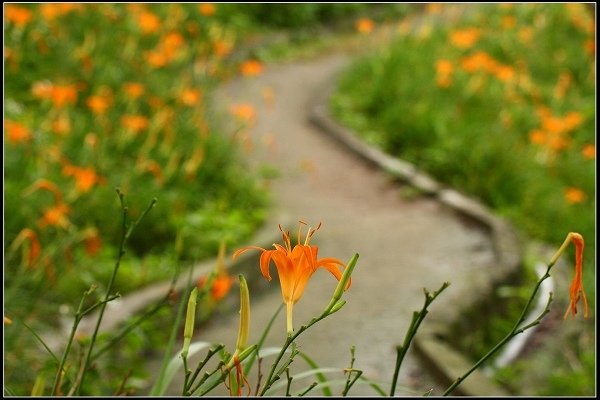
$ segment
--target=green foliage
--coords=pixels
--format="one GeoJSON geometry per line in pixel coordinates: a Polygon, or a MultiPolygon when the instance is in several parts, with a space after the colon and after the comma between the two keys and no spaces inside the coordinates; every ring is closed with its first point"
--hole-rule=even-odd
{"type": "Polygon", "coordinates": [[[586,49],[593,37],[590,30],[591,18],[584,7],[553,4],[504,6],[474,6],[457,22],[429,23],[424,16],[420,33],[400,35],[392,45],[359,61],[342,76],[338,91],[332,101],[332,108],[339,118],[369,140],[391,153],[414,163],[445,183],[480,199],[514,221],[521,228],[533,236],[555,244],[563,240],[565,230],[580,232],[586,238],[586,263],[594,260],[595,234],[595,162],[583,155],[584,149],[595,146],[595,71],[594,57],[586,49]],[[474,30],[472,45],[460,47],[451,43],[458,35],[469,36],[468,30],[474,30]]]}

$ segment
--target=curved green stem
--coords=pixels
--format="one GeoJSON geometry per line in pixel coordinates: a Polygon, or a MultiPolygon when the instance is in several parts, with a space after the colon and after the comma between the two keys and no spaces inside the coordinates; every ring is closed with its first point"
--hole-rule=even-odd
{"type": "Polygon", "coordinates": [[[528,311],[543,281],[551,276],[549,273],[556,260],[554,259],[549,263],[545,273],[538,281],[519,318],[509,333],[487,353],[478,361],[474,364],[472,368],[454,382],[443,394],[443,396],[447,396],[473,372],[502,347],[515,336],[540,323],[542,318],[549,312],[549,307],[552,300],[552,295],[551,293],[546,306],[542,313],[531,323],[519,329],[519,326],[525,319],[528,311]]]}

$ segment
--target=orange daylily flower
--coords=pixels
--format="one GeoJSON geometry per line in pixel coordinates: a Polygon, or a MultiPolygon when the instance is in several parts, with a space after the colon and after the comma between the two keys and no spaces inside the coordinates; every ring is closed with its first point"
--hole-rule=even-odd
{"type": "Polygon", "coordinates": [[[84,168],[68,164],[63,167],[62,172],[65,176],[70,176],[75,178],[76,184],[76,188],[79,193],[85,193],[89,191],[94,185],[98,183],[103,182],[104,179],[96,173],[96,171],[92,168],[84,168]]]}
{"type": "Polygon", "coordinates": [[[97,229],[95,228],[91,228],[86,232],[86,236],[84,240],[85,250],[88,255],[93,256],[97,254],[102,248],[102,243],[101,238],[97,229]]]}
{"type": "Polygon", "coordinates": [[[124,84],[123,88],[127,96],[133,99],[135,99],[141,96],[144,92],[144,87],[142,84],[134,82],[128,82],[124,84]]]}
{"type": "Polygon", "coordinates": [[[134,115],[128,114],[121,117],[121,124],[127,129],[135,133],[139,133],[142,130],[146,129],[149,124],[148,118],[140,115],[134,115]]]}
{"type": "Polygon", "coordinates": [[[160,21],[159,17],[155,14],[149,11],[143,10],[137,16],[137,22],[141,30],[144,34],[148,34],[156,32],[160,27],[160,21]]]}
{"type": "Polygon", "coordinates": [[[26,25],[32,18],[32,12],[28,9],[23,7],[12,5],[7,5],[5,9],[5,19],[17,26],[21,27],[26,25]]]}
{"type": "Polygon", "coordinates": [[[213,43],[213,50],[215,55],[220,58],[220,57],[224,57],[230,53],[233,47],[233,43],[229,41],[223,40],[218,40],[213,43]]]}
{"type": "Polygon", "coordinates": [[[584,318],[588,318],[588,304],[586,295],[584,291],[583,282],[583,270],[582,266],[584,243],[583,237],[578,233],[570,232],[559,249],[552,258],[549,264],[550,266],[554,265],[557,260],[571,242],[575,245],[575,274],[571,283],[569,292],[570,296],[570,302],[564,316],[565,320],[571,313],[574,317],[577,313],[577,305],[581,299],[583,299],[584,311],[584,318]]]}
{"type": "Polygon", "coordinates": [[[214,4],[210,3],[203,3],[199,5],[199,10],[201,14],[205,16],[209,16],[213,15],[216,11],[216,7],[214,4]]]}
{"type": "Polygon", "coordinates": [[[69,104],[75,104],[77,100],[77,89],[75,85],[53,85],[50,95],[50,99],[56,108],[61,108],[69,104]]]}
{"type": "Polygon", "coordinates": [[[584,239],[579,233],[570,233],[571,237],[571,240],[575,246],[576,252],[575,275],[570,286],[570,304],[564,316],[565,319],[570,313],[574,316],[577,314],[577,305],[581,297],[583,299],[584,307],[584,318],[588,318],[588,305],[587,298],[584,291],[582,280],[582,261],[584,245],[584,239]]]}
{"type": "MultiPolygon", "coordinates": [[[[226,274],[223,274],[216,277],[213,282],[212,286],[210,289],[210,296],[214,301],[218,301],[222,299],[227,295],[231,288],[233,284],[234,278],[226,274]]],[[[198,288],[202,289],[206,284],[208,279],[205,275],[198,280],[198,288]]]]}
{"type": "Polygon", "coordinates": [[[111,105],[112,101],[110,93],[107,90],[105,93],[98,95],[93,95],[88,97],[86,101],[86,105],[91,109],[94,114],[100,115],[104,114],[111,105]]]}
{"type": "Polygon", "coordinates": [[[180,99],[182,103],[188,106],[193,106],[197,104],[200,100],[202,95],[201,91],[197,89],[187,88],[182,91],[180,95],[180,99]]]}
{"type": "Polygon", "coordinates": [[[566,189],[565,194],[565,198],[567,202],[571,204],[575,204],[582,203],[586,198],[586,196],[584,192],[580,189],[573,187],[571,187],[566,189]]]}
{"type": "Polygon", "coordinates": [[[451,33],[450,38],[450,42],[455,46],[462,49],[467,49],[471,47],[479,40],[481,33],[480,29],[474,28],[465,28],[467,29],[458,30],[451,33]]]}
{"type": "MultiPolygon", "coordinates": [[[[279,227],[283,235],[283,246],[279,244],[273,244],[276,250],[268,250],[255,246],[247,246],[237,250],[233,255],[234,259],[246,251],[252,249],[261,251],[260,262],[261,273],[269,282],[271,278],[269,271],[270,261],[272,260],[277,268],[283,300],[287,307],[287,330],[289,335],[293,331],[292,320],[292,314],[293,306],[301,297],[310,278],[319,267],[327,270],[339,281],[343,274],[337,266],[346,267],[338,258],[318,258],[318,246],[310,246],[310,240],[316,231],[320,228],[321,224],[315,229],[309,227],[303,244],[300,241],[302,226],[298,229],[298,242],[292,249],[290,234],[279,227]]],[[[349,281],[345,290],[349,288],[351,281],[349,281]]],[[[306,225],[303,221],[299,221],[302,225],[306,225]]]]}
{"type": "Polygon", "coordinates": [[[38,222],[39,228],[44,228],[49,225],[54,226],[59,226],[65,229],[69,227],[71,223],[68,218],[67,215],[70,209],[66,204],[61,202],[50,208],[46,210],[44,214],[38,222]]]}
{"type": "Polygon", "coordinates": [[[16,250],[25,240],[29,240],[29,247],[27,257],[27,266],[31,267],[35,264],[39,257],[41,253],[41,246],[37,234],[33,230],[28,228],[24,228],[17,236],[13,242],[10,247],[11,251],[16,250]]]}
{"type": "Polygon", "coordinates": [[[256,113],[254,107],[249,104],[232,104],[230,107],[230,111],[232,115],[245,122],[250,123],[254,122],[256,117],[256,113]]]}
{"type": "Polygon", "coordinates": [[[5,120],[4,125],[8,142],[14,144],[31,140],[32,135],[29,129],[25,126],[19,123],[9,120],[5,120]]]}
{"type": "Polygon", "coordinates": [[[257,60],[247,60],[240,65],[240,71],[242,75],[247,76],[256,76],[261,74],[263,70],[263,64],[261,63],[257,60]]]}
{"type": "Polygon", "coordinates": [[[366,18],[362,18],[358,20],[357,20],[355,24],[355,27],[358,32],[364,34],[372,32],[374,28],[374,24],[373,20],[366,18]]]}
{"type": "Polygon", "coordinates": [[[596,149],[594,144],[588,144],[583,147],[582,152],[583,157],[587,159],[594,159],[596,155],[596,149]]]}
{"type": "MultiPolygon", "coordinates": [[[[225,258],[225,243],[221,241],[219,248],[215,271],[216,272],[216,276],[212,283],[210,290],[210,295],[213,300],[218,301],[224,298],[230,290],[233,284],[234,278],[226,273],[225,258]]],[[[201,289],[205,286],[208,280],[208,276],[203,276],[198,281],[198,288],[201,289]]]]}
{"type": "Polygon", "coordinates": [[[83,4],[63,3],[49,3],[47,4],[42,4],[40,7],[40,12],[43,18],[47,21],[52,21],[60,16],[65,15],[75,10],[83,10],[83,4]]]}

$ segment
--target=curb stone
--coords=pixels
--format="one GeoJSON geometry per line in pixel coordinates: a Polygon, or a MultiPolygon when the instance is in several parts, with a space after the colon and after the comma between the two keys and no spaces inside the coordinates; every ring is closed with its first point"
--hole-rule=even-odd
{"type": "MultiPolygon", "coordinates": [[[[315,96],[313,105],[308,115],[309,121],[364,160],[389,173],[392,177],[417,189],[427,196],[432,197],[461,216],[477,224],[489,234],[497,260],[496,268],[490,270],[490,277],[487,281],[458,297],[453,313],[447,309],[430,317],[414,340],[416,352],[439,380],[449,385],[470,368],[474,364],[450,345],[445,339],[449,336],[449,326],[460,317],[460,312],[485,299],[493,288],[499,284],[507,281],[519,271],[522,258],[522,250],[515,231],[507,221],[495,215],[481,203],[464,195],[453,189],[445,187],[410,163],[394,157],[366,144],[355,134],[332,118],[329,111],[328,102],[335,88],[336,79],[330,79],[315,96]]],[[[455,390],[455,394],[470,396],[486,395],[509,396],[507,390],[492,381],[480,370],[476,370],[455,390]]]]}

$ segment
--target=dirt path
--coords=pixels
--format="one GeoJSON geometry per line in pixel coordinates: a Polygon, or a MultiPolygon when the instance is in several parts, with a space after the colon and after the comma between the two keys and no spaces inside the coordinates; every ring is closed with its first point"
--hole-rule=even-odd
{"type": "MultiPolygon", "coordinates": [[[[318,324],[298,340],[302,350],[308,354],[322,367],[346,368],[349,364],[351,346],[356,345],[356,368],[363,370],[366,376],[377,381],[390,382],[395,358],[395,346],[401,343],[413,312],[423,305],[423,288],[436,291],[445,280],[452,285],[432,308],[451,307],[453,300],[469,289],[495,261],[489,238],[483,231],[466,224],[451,211],[431,198],[404,200],[400,195],[400,185],[394,182],[384,173],[368,165],[308,122],[307,113],[316,94],[347,62],[348,56],[338,54],[304,62],[271,67],[258,77],[238,79],[224,86],[217,97],[226,110],[233,104],[252,104],[256,111],[256,122],[247,132],[248,156],[255,169],[269,165],[280,175],[270,184],[278,209],[293,220],[304,220],[314,227],[321,221],[323,226],[313,239],[313,244],[319,245],[319,257],[336,257],[346,261],[355,253],[361,254],[350,289],[346,295],[347,304],[340,312],[318,324]]],[[[322,311],[335,287],[336,280],[325,271],[317,271],[295,309],[294,324],[301,324],[322,311]]],[[[259,339],[260,332],[281,302],[275,269],[268,294],[252,298],[251,341],[259,339]]],[[[435,385],[425,373],[414,354],[410,351],[401,372],[399,384],[410,389],[396,391],[400,395],[421,394],[435,385]]],[[[238,316],[232,315],[215,319],[198,334],[197,339],[223,342],[232,348],[236,343],[238,316]]],[[[285,335],[285,319],[283,313],[278,319],[268,340],[268,346],[282,345],[285,335]]],[[[358,386],[351,395],[375,395],[368,386],[358,386]]],[[[173,385],[173,394],[179,394],[180,382],[173,385]]],[[[297,370],[308,369],[298,361],[297,370]]],[[[277,221],[273,221],[273,230],[277,229],[277,221]]],[[[294,233],[296,225],[288,227],[294,233]]],[[[443,388],[436,387],[435,394],[443,388]]]]}

